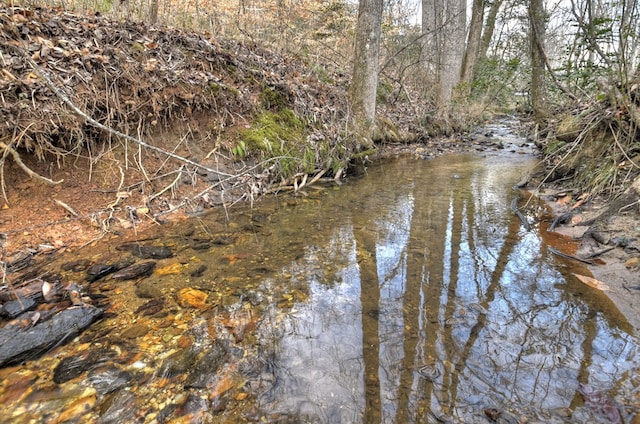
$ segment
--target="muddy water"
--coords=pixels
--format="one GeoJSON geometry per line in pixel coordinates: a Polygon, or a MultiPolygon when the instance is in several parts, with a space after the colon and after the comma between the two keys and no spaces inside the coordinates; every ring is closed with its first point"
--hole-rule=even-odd
{"type": "MultiPolygon", "coordinates": [[[[74,340],[24,364],[0,371],[0,422],[159,422],[467,423],[500,422],[628,422],[638,411],[638,341],[627,321],[602,292],[584,285],[572,274],[588,272],[550,253],[535,224],[529,231],[510,209],[512,199],[526,196],[512,187],[535,162],[531,156],[506,149],[498,153],[451,156],[430,160],[403,158],[369,166],[366,177],[338,186],[311,187],[298,196],[284,196],[259,203],[252,209],[223,211],[160,229],[156,234],[139,235],[140,245],[170,248],[174,256],[158,260],[153,275],[127,282],[106,278],[83,285],[91,298],[108,298],[107,316],[74,340]]],[[[117,239],[106,244],[84,249],[46,264],[46,269],[68,269],[60,272],[64,281],[84,281],[86,271],[81,264],[112,263],[132,258],[117,239]]],[[[527,216],[533,224],[535,209],[528,208],[527,216]]]]}

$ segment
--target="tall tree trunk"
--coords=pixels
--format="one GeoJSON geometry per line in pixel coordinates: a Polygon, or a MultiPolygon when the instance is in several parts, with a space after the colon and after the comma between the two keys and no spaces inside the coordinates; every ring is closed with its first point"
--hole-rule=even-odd
{"type": "Polygon", "coordinates": [[[547,117],[548,113],[545,74],[544,44],[545,40],[545,13],[543,0],[530,0],[529,7],[530,41],[531,71],[531,95],[534,117],[537,123],[543,122],[547,117]]]}
{"type": "Polygon", "coordinates": [[[487,16],[486,22],[483,31],[481,39],[478,57],[479,57],[479,60],[483,60],[487,58],[487,52],[492,40],[495,29],[496,22],[498,13],[503,2],[503,0],[492,0],[487,16]]]}
{"type": "Polygon", "coordinates": [[[436,5],[436,0],[422,0],[422,58],[423,66],[428,75],[435,76],[436,71],[439,67],[440,61],[440,48],[437,36],[438,32],[437,29],[438,23],[436,5]]]}
{"type": "Polygon", "coordinates": [[[360,0],[355,40],[355,47],[354,66],[350,92],[353,116],[356,132],[364,145],[370,145],[375,123],[376,96],[378,77],[380,43],[383,0],[360,0]]]}
{"type": "Polygon", "coordinates": [[[442,48],[441,52],[442,58],[438,75],[439,83],[439,87],[436,104],[438,110],[438,114],[442,117],[448,116],[454,88],[460,81],[460,76],[463,57],[466,29],[466,0],[456,0],[454,1],[444,1],[445,18],[441,29],[438,31],[442,33],[442,48]]]}
{"type": "Polygon", "coordinates": [[[467,39],[467,43],[463,60],[461,78],[462,83],[465,85],[465,90],[467,94],[471,91],[471,86],[474,80],[474,71],[479,59],[480,45],[484,15],[484,0],[473,0],[470,25],[467,39]]]}

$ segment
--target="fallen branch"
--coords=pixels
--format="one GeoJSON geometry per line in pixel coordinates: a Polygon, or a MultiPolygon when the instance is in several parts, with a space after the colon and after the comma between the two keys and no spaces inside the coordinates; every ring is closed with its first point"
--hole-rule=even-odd
{"type": "Polygon", "coordinates": [[[548,246],[549,251],[554,254],[561,257],[578,261],[586,264],[593,265],[593,261],[581,258],[571,255],[562,252],[553,248],[549,247],[548,246]]]}

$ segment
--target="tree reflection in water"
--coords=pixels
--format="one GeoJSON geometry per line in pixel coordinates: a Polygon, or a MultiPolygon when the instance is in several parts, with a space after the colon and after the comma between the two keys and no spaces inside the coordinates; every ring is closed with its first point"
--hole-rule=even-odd
{"type": "Polygon", "coordinates": [[[575,417],[589,417],[578,391],[581,384],[600,390],[615,390],[627,371],[637,368],[637,343],[629,326],[610,301],[599,292],[581,286],[551,257],[535,232],[527,232],[508,207],[518,192],[510,188],[533,162],[514,156],[483,159],[470,156],[450,157],[427,162],[404,159],[368,170],[368,178],[354,182],[352,188],[326,196],[321,206],[294,211],[304,220],[316,223],[322,242],[305,245],[304,255],[263,285],[280,284],[287,278],[304,278],[309,285],[309,299],[296,305],[292,312],[270,320],[279,330],[264,335],[276,346],[275,359],[276,384],[263,396],[263,407],[307,422],[374,422],[395,423],[452,421],[461,422],[483,422],[485,408],[510,409],[538,419],[559,420],[554,411],[573,409],[575,417]]]}

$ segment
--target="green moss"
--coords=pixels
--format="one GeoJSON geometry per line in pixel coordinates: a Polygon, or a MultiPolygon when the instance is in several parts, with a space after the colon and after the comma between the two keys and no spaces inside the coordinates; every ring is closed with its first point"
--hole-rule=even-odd
{"type": "Polygon", "coordinates": [[[285,109],[287,104],[287,100],[284,94],[270,87],[265,87],[262,91],[260,95],[260,101],[263,107],[268,110],[273,110],[277,111],[285,109]]]}
{"type": "Polygon", "coordinates": [[[315,168],[316,158],[314,149],[305,142],[305,126],[291,109],[284,109],[278,112],[266,111],[259,115],[250,128],[240,131],[238,141],[233,151],[238,157],[250,154],[260,154],[264,159],[277,158],[278,168],[278,174],[285,178],[299,172],[310,172],[315,168]]]}
{"type": "Polygon", "coordinates": [[[567,143],[557,139],[554,139],[548,143],[547,146],[545,146],[543,151],[545,155],[552,155],[557,153],[567,145],[567,143]]]}

